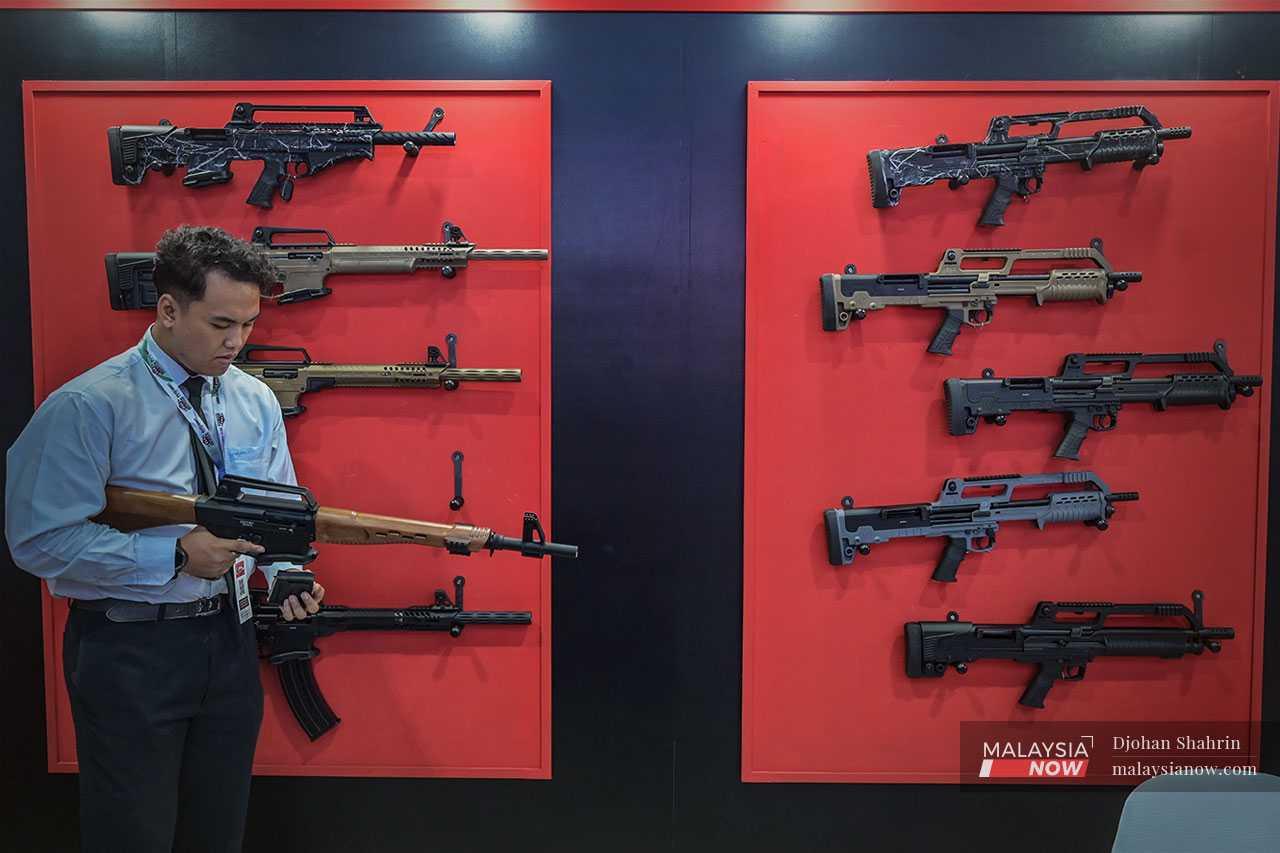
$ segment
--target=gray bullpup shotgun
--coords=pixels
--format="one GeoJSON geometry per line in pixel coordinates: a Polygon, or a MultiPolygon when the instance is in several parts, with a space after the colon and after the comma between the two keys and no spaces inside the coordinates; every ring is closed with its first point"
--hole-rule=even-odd
{"type": "Polygon", "coordinates": [[[931,579],[936,581],[954,583],[960,563],[969,552],[985,553],[994,549],[1000,523],[1025,520],[1043,530],[1049,523],[1080,522],[1100,530],[1107,530],[1117,502],[1138,500],[1138,492],[1114,492],[1095,473],[1086,471],[1023,475],[1013,474],[946,479],[936,502],[855,508],[852,497],[844,497],[841,508],[824,510],[830,564],[837,566],[852,564],[856,554],[869,555],[872,546],[901,538],[944,537],[949,541],[931,579]],[[1014,492],[1027,486],[1049,491],[1047,495],[1020,499],[1014,498],[1014,492]]]}

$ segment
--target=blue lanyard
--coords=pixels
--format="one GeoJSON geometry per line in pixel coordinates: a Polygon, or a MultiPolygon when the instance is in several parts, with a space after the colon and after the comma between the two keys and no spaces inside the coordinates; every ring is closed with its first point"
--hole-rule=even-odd
{"type": "Polygon", "coordinates": [[[206,424],[197,414],[181,389],[149,352],[146,337],[140,343],[140,353],[150,372],[194,431],[202,447],[208,455],[214,466],[219,480],[225,476],[225,466],[221,457],[226,454],[225,409],[221,394],[221,381],[216,377],[212,379],[212,391],[214,414],[214,421],[218,436],[216,447],[220,449],[221,453],[216,453],[213,435],[206,424]]]}

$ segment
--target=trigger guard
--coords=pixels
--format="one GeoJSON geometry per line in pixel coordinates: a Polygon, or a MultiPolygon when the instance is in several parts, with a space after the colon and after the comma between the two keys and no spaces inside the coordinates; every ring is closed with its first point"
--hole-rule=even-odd
{"type": "Polygon", "coordinates": [[[1115,413],[1104,413],[1094,415],[1091,419],[1089,430],[1101,432],[1110,431],[1115,429],[1119,420],[1115,413]]]}
{"type": "Polygon", "coordinates": [[[1019,179],[1018,190],[1018,194],[1024,198],[1031,196],[1040,192],[1042,188],[1043,180],[1042,176],[1033,176],[1019,179]]]}
{"type": "Polygon", "coordinates": [[[983,307],[984,308],[966,310],[965,317],[965,324],[974,328],[980,328],[992,322],[994,313],[993,306],[983,307]],[[977,319],[980,317],[984,319],[977,319]]]}
{"type": "Polygon", "coordinates": [[[968,550],[973,553],[986,553],[992,551],[996,544],[995,530],[989,529],[977,535],[967,537],[966,542],[968,550]],[[985,539],[985,545],[981,544],[985,539]]]}

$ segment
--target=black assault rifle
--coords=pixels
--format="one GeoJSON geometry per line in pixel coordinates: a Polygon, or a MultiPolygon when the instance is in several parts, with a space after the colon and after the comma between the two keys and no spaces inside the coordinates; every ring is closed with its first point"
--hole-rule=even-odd
{"type": "Polygon", "coordinates": [[[184,167],[183,186],[198,188],[227,183],[234,178],[230,166],[233,161],[260,160],[264,168],[245,202],[263,208],[271,208],[274,194],[286,202],[291,199],[295,179],[308,178],[345,160],[373,159],[376,145],[399,145],[409,157],[416,157],[422,146],[454,146],[456,134],[434,131],[445,111],[437,106],[423,131],[385,131],[365,106],[259,105],[241,101],[233,107],[231,119],[221,128],[177,127],[163,118],[157,125],[122,125],[108,128],[108,144],[113,184],[139,186],[149,170],[158,170],[169,175],[178,167],[184,167]],[[323,112],[351,113],[350,122],[320,122],[308,119],[291,122],[262,122],[255,119],[258,112],[318,113],[323,112]]]}
{"type": "Polygon", "coordinates": [[[323,604],[319,612],[304,619],[287,621],[281,617],[279,606],[268,604],[265,594],[255,593],[254,616],[261,656],[277,667],[280,683],[293,716],[313,742],[341,722],[321,693],[315,678],[312,661],[319,653],[314,640],[341,631],[353,630],[446,632],[457,639],[467,625],[529,625],[533,615],[526,611],[465,611],[463,603],[464,577],[454,577],[455,594],[452,601],[444,590],[435,590],[435,604],[396,608],[361,608],[323,604]]]}
{"type": "Polygon", "coordinates": [[[946,621],[905,623],[906,673],[911,678],[940,678],[950,665],[963,675],[971,662],[990,658],[1038,664],[1040,669],[1018,701],[1023,705],[1040,709],[1055,680],[1082,681],[1088,664],[1098,656],[1134,656],[1173,659],[1189,654],[1219,653],[1222,640],[1236,637],[1233,627],[1204,627],[1202,591],[1192,592],[1193,610],[1180,603],[1115,604],[1104,602],[1038,602],[1029,624],[978,624],[960,621],[957,612],[948,612],[946,621]],[[1107,623],[1114,618],[1145,617],[1155,625],[1117,627],[1107,623]],[[1185,619],[1185,627],[1160,627],[1159,620],[1185,619]],[[1090,620],[1060,619],[1060,614],[1095,614],[1090,620]]]}

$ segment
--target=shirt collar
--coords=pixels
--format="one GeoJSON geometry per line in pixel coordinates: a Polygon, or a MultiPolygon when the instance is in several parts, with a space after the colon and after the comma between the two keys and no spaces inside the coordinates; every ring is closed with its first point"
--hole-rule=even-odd
{"type": "Polygon", "coordinates": [[[149,326],[142,339],[147,343],[147,350],[155,361],[163,368],[166,373],[176,384],[181,385],[194,375],[185,368],[171,356],[156,342],[152,333],[153,326],[149,326]]]}

